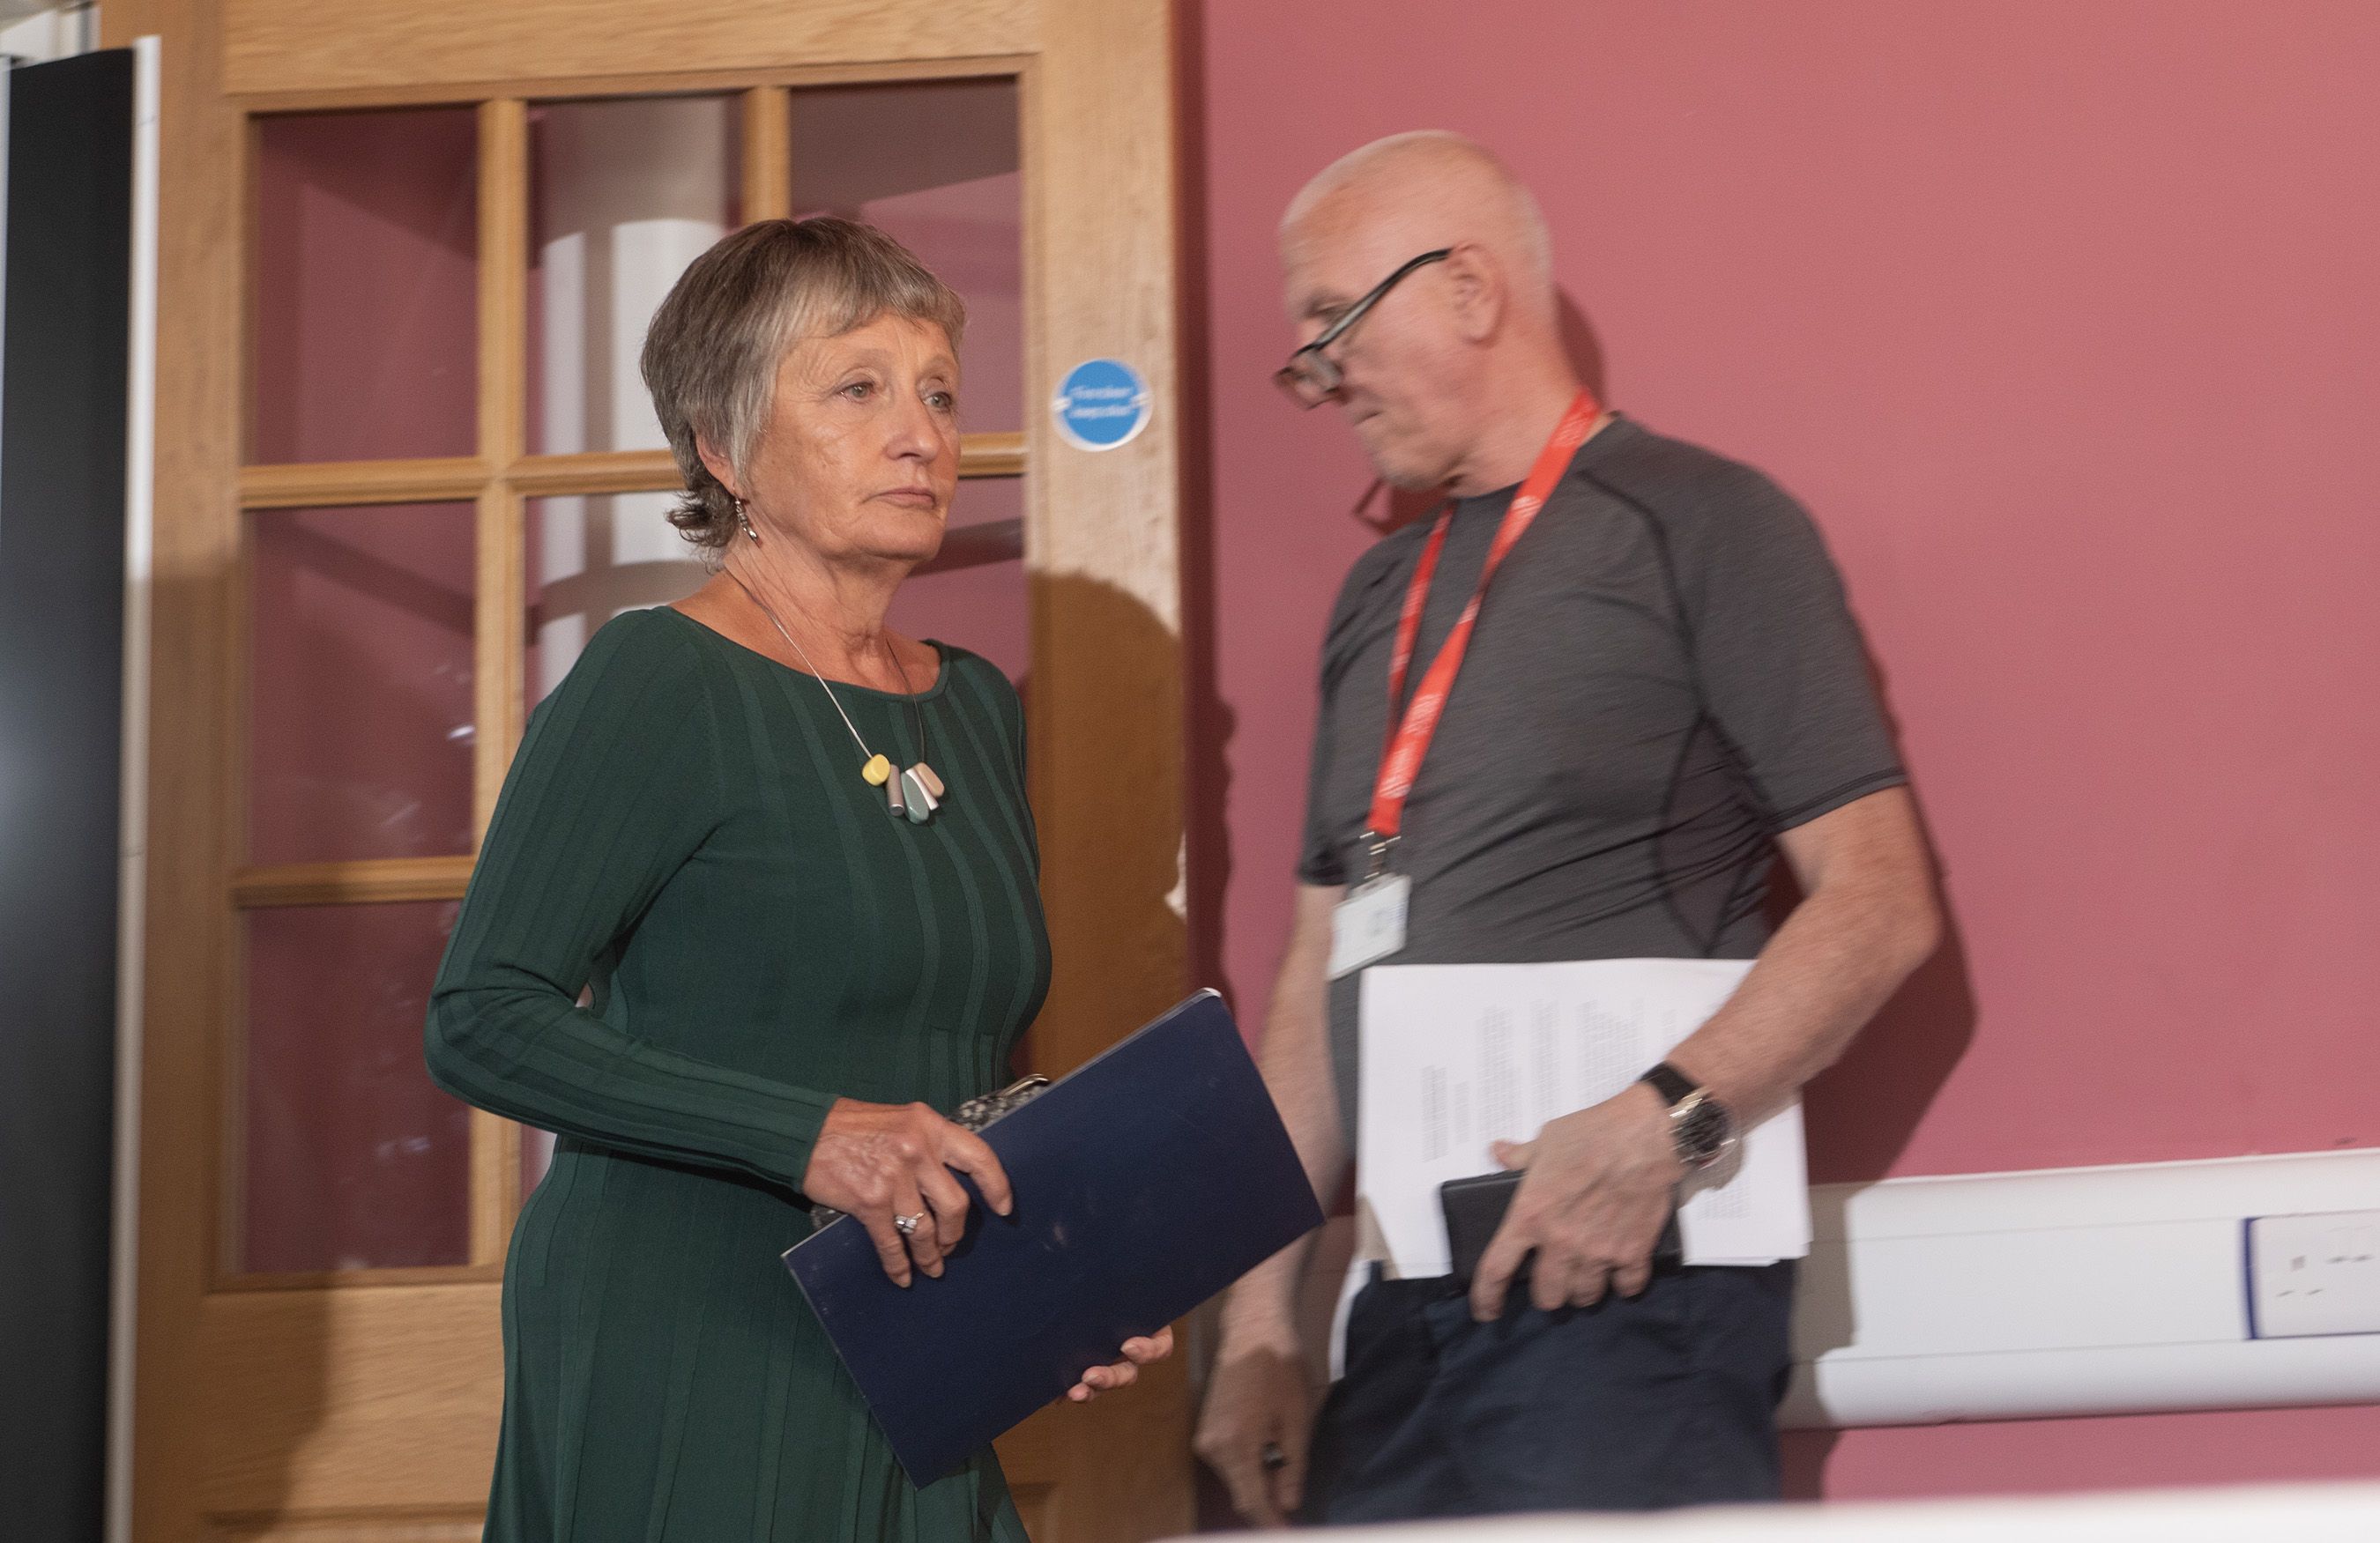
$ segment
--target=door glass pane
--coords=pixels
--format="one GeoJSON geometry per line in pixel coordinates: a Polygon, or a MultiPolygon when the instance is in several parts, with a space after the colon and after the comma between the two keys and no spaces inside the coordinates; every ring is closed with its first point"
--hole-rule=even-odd
{"type": "Polygon", "coordinates": [[[709,576],[696,551],[665,518],[675,494],[643,494],[534,499],[527,502],[528,604],[525,698],[532,706],[561,682],[594,632],[621,611],[671,603],[697,590],[709,576]]]}
{"type": "Polygon", "coordinates": [[[965,478],[959,484],[941,552],[935,561],[915,572],[897,593],[887,621],[894,630],[914,637],[932,637],[980,654],[1021,684],[1030,665],[1028,597],[1021,549],[1024,480],[1020,477],[965,478]]]}
{"type": "Polygon", "coordinates": [[[963,346],[962,426],[968,431],[1015,431],[1023,427],[1022,211],[1016,85],[1013,78],[805,90],[793,92],[792,206],[803,215],[832,213],[868,221],[898,238],[966,300],[970,316],[963,346]]]}
{"type": "Polygon", "coordinates": [[[430,1083],[423,1059],[423,1027],[430,987],[460,903],[431,902],[272,908],[247,912],[248,1054],[245,1095],[245,1179],[241,1267],[251,1273],[468,1263],[470,1211],[469,1110],[430,1083]]]}
{"type": "Polygon", "coordinates": [[[468,853],[472,848],[474,508],[467,503],[258,511],[249,515],[249,862],[262,863],[468,853]]]}
{"type": "Polygon", "coordinates": [[[264,116],[257,121],[249,460],[266,463],[469,455],[476,444],[477,254],[476,122],[472,108],[264,116]]]}
{"type": "Polygon", "coordinates": [[[531,109],[532,222],[528,283],[529,448],[539,453],[660,448],[665,444],[639,375],[638,356],[652,313],[686,267],[738,222],[740,117],[737,99],[713,96],[647,98],[547,103],[531,109]]]}

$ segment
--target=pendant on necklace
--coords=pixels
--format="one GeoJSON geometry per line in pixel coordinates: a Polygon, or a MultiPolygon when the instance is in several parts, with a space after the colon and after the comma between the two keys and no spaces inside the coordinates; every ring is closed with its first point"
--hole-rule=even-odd
{"type": "Polygon", "coordinates": [[[903,817],[907,812],[905,806],[905,790],[902,779],[895,778],[887,780],[884,784],[887,798],[888,813],[896,819],[903,817]]]}
{"type": "Polygon", "coordinates": [[[892,778],[892,768],[888,757],[880,753],[876,753],[864,765],[862,776],[870,786],[886,786],[892,778]]]}
{"type": "Polygon", "coordinates": [[[912,824],[922,825],[930,819],[938,807],[939,779],[933,778],[931,771],[921,763],[904,773],[900,780],[901,788],[896,812],[905,803],[906,816],[912,824]]]}

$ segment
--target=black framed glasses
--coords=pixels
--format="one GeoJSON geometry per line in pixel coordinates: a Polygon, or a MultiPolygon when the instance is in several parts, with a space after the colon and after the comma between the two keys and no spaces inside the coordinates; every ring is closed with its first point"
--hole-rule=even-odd
{"type": "Polygon", "coordinates": [[[1343,377],[1339,368],[1324,352],[1402,280],[1419,269],[1451,257],[1452,248],[1441,248],[1422,254],[1408,260],[1360,298],[1311,342],[1296,350],[1274,377],[1276,383],[1303,407],[1310,409],[1330,400],[1340,389],[1343,377]]]}

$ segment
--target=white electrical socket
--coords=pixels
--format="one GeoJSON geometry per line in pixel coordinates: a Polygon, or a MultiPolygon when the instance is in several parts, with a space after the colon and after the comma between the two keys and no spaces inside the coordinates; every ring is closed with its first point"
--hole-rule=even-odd
{"type": "Polygon", "coordinates": [[[2246,1225],[2247,1272],[2251,1303],[2251,1337],[2263,1339],[2380,1332],[2380,1211],[2256,1217],[2246,1225]]]}

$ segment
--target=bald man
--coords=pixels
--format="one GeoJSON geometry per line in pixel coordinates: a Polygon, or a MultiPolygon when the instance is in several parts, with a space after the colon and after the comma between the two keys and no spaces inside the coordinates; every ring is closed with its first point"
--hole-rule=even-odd
{"type": "Polygon", "coordinates": [[[1329,626],[1294,916],[1263,1041],[1262,1066],[1321,1195],[1340,1192],[1353,1149],[1360,965],[1678,958],[1755,960],[1733,996],[1641,1081],[1495,1155],[1524,1175],[1467,1293],[1449,1280],[1370,1279],[1348,1313],[1343,1372],[1316,1416],[1293,1306],[1305,1246],[1278,1255],[1233,1289],[1196,1443],[1251,1520],[1340,1523],[1545,1510],[1625,1510],[1774,1498],[1793,1266],[1691,1267],[1654,1257],[1681,1182],[1828,1065],[1937,942],[1939,922],[1926,849],[1836,574],[1806,514],[1761,474],[1606,412],[1587,394],[1561,341],[1549,242],[1534,199],[1490,152],[1452,135],[1417,133],[1370,144],[1323,172],[1293,202],[1281,227],[1287,305],[1302,343],[1282,380],[1306,405],[1335,405],[1387,483],[1445,495],[1444,512],[1378,542],[1348,575],[1329,626]],[[1772,936],[1763,909],[1768,872],[1780,850],[1803,897],[1772,936]],[[1480,607],[1466,644],[1457,622],[1475,594],[1480,607]],[[1409,669],[1393,669],[1408,626],[1409,669]]]}

